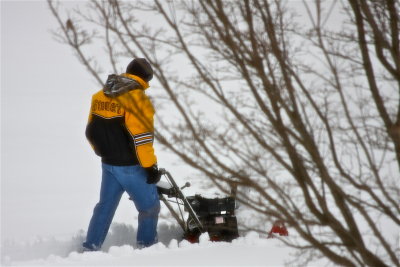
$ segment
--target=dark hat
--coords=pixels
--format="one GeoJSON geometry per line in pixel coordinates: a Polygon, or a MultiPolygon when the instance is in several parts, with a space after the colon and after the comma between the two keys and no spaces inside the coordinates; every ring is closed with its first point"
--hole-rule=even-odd
{"type": "Polygon", "coordinates": [[[148,82],[152,79],[153,75],[153,69],[145,58],[134,58],[128,65],[126,71],[126,73],[138,76],[147,82],[148,82]]]}

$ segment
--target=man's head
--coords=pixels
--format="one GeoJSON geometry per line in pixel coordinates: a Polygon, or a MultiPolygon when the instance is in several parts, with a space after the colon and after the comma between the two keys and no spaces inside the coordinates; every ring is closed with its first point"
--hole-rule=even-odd
{"type": "Polygon", "coordinates": [[[128,65],[126,71],[126,73],[138,76],[147,82],[148,82],[152,79],[153,75],[153,69],[145,58],[134,58],[128,65]]]}

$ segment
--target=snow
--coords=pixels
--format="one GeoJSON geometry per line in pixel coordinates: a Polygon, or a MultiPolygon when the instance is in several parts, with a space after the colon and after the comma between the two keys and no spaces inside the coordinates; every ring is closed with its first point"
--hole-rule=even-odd
{"type": "MultiPolygon", "coordinates": [[[[40,258],[22,261],[17,259],[15,260],[8,256],[1,262],[6,266],[239,266],[281,266],[284,264],[283,259],[286,259],[291,250],[287,247],[282,246],[278,239],[269,239],[254,232],[249,232],[246,236],[238,238],[230,243],[224,242],[213,242],[209,241],[207,233],[202,235],[199,243],[192,244],[185,240],[177,241],[179,240],[174,238],[160,242],[151,247],[142,249],[136,249],[134,245],[127,244],[118,246],[112,246],[105,250],[97,252],[93,252],[79,253],[75,251],[70,252],[66,257],[56,253],[40,258]]],[[[59,242],[59,245],[70,248],[76,245],[76,238],[67,242],[59,242]]],[[[37,254],[40,249],[38,243],[30,248],[33,252],[38,249],[37,254]]],[[[54,241],[47,241],[47,245],[53,245],[58,242],[54,241]]],[[[120,231],[119,236],[124,235],[125,231],[120,231]]],[[[41,242],[45,247],[46,242],[41,242]]]]}
{"type": "MultiPolygon", "coordinates": [[[[183,231],[175,220],[171,218],[169,211],[162,205],[158,227],[158,238],[159,242],[151,247],[142,249],[137,248],[135,239],[137,231],[131,223],[114,222],[100,251],[80,253],[82,243],[85,239],[87,233],[83,230],[78,231],[73,235],[62,238],[54,236],[48,237],[37,237],[28,241],[17,241],[9,238],[1,243],[1,266],[252,266],[283,266],[291,257],[287,257],[295,250],[286,246],[278,239],[268,239],[266,234],[261,234],[251,231],[240,230],[240,237],[230,242],[211,242],[207,233],[201,235],[198,243],[193,244],[183,239],[183,231]]],[[[250,225],[264,223],[257,220],[255,215],[244,206],[239,206],[236,210],[236,214],[239,224],[250,225]]],[[[281,238],[295,238],[291,236],[281,238]]],[[[135,216],[133,221],[138,221],[135,216]]],[[[265,221],[265,227],[269,226],[265,221]]]]}

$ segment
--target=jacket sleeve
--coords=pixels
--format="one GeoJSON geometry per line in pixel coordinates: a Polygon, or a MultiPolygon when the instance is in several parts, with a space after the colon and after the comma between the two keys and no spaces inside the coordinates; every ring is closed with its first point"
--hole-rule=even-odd
{"type": "Polygon", "coordinates": [[[150,167],[158,162],[153,148],[154,134],[154,114],[155,112],[152,103],[145,93],[141,90],[134,90],[126,94],[121,95],[120,99],[125,109],[125,124],[133,140],[137,157],[142,167],[150,167]]]}

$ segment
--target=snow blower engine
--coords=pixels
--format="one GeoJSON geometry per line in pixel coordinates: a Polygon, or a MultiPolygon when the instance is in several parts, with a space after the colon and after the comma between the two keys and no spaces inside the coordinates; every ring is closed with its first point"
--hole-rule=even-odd
{"type": "Polygon", "coordinates": [[[211,241],[231,241],[239,236],[238,231],[237,220],[235,214],[236,203],[234,195],[220,198],[205,198],[198,194],[186,197],[182,192],[183,189],[191,185],[187,182],[183,187],[179,187],[169,172],[164,169],[159,170],[165,177],[167,182],[160,181],[157,186],[160,199],[165,205],[182,228],[184,232],[184,238],[190,242],[198,242],[199,236],[203,233],[208,232],[211,241]],[[176,211],[171,203],[176,204],[178,208],[176,211]],[[189,215],[185,218],[183,210],[189,215]]]}

